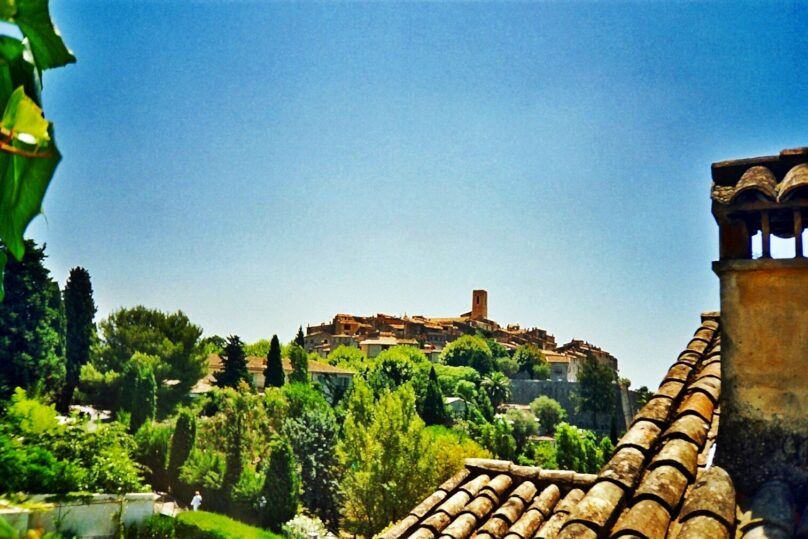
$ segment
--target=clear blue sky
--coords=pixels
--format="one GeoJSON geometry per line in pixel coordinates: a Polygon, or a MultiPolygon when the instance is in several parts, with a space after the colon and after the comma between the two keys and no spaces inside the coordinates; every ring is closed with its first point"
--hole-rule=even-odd
{"type": "Polygon", "coordinates": [[[717,230],[709,210],[710,162],[766,154],[808,143],[807,9],[799,4],[595,3],[380,3],[96,2],[53,0],[52,12],[79,63],[45,74],[44,105],[65,156],[29,236],[48,244],[49,266],[62,285],[70,268],[79,264],[90,270],[101,317],[118,307],[141,304],[166,310],[182,309],[209,334],[239,334],[246,342],[276,334],[288,341],[299,324],[324,322],[338,312],[452,316],[468,310],[473,287],[489,290],[489,315],[497,321],[547,328],[560,342],[583,337],[613,352],[634,385],[656,385],[698,325],[700,311],[719,308],[717,280],[709,267],[717,252],[717,230]]]}

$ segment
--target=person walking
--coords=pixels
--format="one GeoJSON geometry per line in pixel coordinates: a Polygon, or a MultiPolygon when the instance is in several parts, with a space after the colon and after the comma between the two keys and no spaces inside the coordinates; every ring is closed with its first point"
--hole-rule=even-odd
{"type": "Polygon", "coordinates": [[[193,510],[193,511],[197,511],[199,507],[200,507],[202,502],[202,498],[199,491],[196,491],[194,496],[191,501],[190,505],[192,506],[193,510]]]}

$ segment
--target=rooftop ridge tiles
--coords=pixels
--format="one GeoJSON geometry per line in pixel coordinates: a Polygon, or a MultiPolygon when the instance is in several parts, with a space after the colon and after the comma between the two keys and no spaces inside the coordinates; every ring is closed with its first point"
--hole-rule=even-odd
{"type": "MultiPolygon", "coordinates": [[[[576,510],[570,517],[564,527],[573,523],[582,523],[599,533],[606,531],[617,518],[618,509],[623,503],[627,495],[622,486],[605,479],[597,482],[577,505],[576,510]]],[[[568,536],[572,532],[567,531],[568,536]]]]}

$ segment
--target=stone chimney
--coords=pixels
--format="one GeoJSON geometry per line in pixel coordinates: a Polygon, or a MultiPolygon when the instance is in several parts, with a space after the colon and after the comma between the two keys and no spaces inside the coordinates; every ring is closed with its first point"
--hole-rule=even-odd
{"type": "Polygon", "coordinates": [[[473,290],[471,317],[472,320],[480,320],[488,318],[487,301],[487,290],[473,290]]]}
{"type": "Polygon", "coordinates": [[[712,212],[719,226],[719,260],[712,265],[720,280],[722,373],[721,416],[716,458],[719,464],[729,471],[739,490],[751,494],[763,483],[772,479],[787,481],[801,496],[808,481],[808,263],[803,250],[803,224],[808,218],[808,148],[781,151],[780,155],[713,163],[712,212]],[[793,254],[788,258],[772,258],[771,236],[793,240],[793,254]],[[753,251],[753,238],[759,234],[760,248],[753,251]]]}

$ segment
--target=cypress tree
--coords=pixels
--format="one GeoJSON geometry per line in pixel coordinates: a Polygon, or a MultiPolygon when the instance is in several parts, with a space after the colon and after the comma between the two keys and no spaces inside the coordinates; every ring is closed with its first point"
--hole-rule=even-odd
{"type": "Polygon", "coordinates": [[[435,425],[448,423],[448,415],[434,366],[432,366],[430,372],[426,388],[426,393],[423,405],[422,418],[427,425],[435,425]]]}
{"type": "Polygon", "coordinates": [[[283,369],[281,351],[279,341],[277,335],[273,335],[267,357],[267,363],[264,374],[265,376],[265,387],[281,387],[285,381],[285,377],[283,369]]]}
{"type": "Polygon", "coordinates": [[[195,442],[196,432],[196,424],[194,416],[187,410],[182,410],[179,414],[177,419],[174,433],[171,440],[171,445],[169,455],[168,474],[169,484],[176,493],[181,466],[185,463],[193,448],[195,442]]]}
{"type": "Polygon", "coordinates": [[[302,324],[299,328],[294,342],[300,346],[301,347],[305,349],[305,343],[304,334],[302,328],[302,324]]]}
{"type": "Polygon", "coordinates": [[[308,357],[304,349],[296,344],[293,344],[290,348],[289,356],[292,370],[289,377],[290,383],[309,383],[308,357]]]}
{"type": "Polygon", "coordinates": [[[72,400],[75,389],[78,384],[81,367],[89,361],[90,348],[95,332],[95,326],[93,320],[96,313],[96,306],[93,299],[93,292],[89,272],[80,266],[72,269],[66,284],[63,295],[66,320],[66,374],[65,385],[58,401],[58,408],[60,412],[67,413],[72,400]]]}
{"type": "Polygon", "coordinates": [[[248,371],[246,355],[244,351],[244,344],[238,336],[231,335],[227,339],[227,343],[222,353],[222,358],[224,366],[222,371],[216,375],[216,384],[220,387],[230,387],[237,388],[241,380],[244,380],[251,385],[251,378],[248,371]]]}
{"type": "Polygon", "coordinates": [[[264,512],[264,525],[273,531],[280,532],[282,524],[293,518],[296,513],[299,500],[300,482],[297,471],[293,452],[288,440],[281,438],[271,444],[270,461],[266,469],[265,481],[263,491],[263,495],[267,503],[264,512]]]}
{"type": "Polygon", "coordinates": [[[130,412],[138,406],[137,399],[138,395],[139,369],[137,362],[128,362],[125,366],[121,376],[120,395],[118,399],[118,404],[116,408],[116,414],[121,411],[130,412]]]}
{"type": "Polygon", "coordinates": [[[132,402],[130,424],[130,432],[135,433],[147,422],[153,421],[156,415],[157,391],[155,377],[152,368],[145,364],[137,369],[136,381],[133,401],[132,402]]]}

